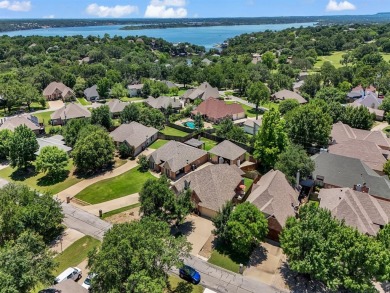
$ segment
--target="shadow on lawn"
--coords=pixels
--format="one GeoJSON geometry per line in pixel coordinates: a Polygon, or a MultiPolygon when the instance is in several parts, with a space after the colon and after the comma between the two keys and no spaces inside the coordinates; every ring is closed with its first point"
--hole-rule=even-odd
{"type": "Polygon", "coordinates": [[[175,289],[169,288],[169,292],[172,293],[191,293],[193,290],[193,285],[187,282],[182,281],[180,282],[179,282],[175,289]]]}
{"type": "Polygon", "coordinates": [[[10,176],[10,178],[14,181],[24,181],[29,178],[36,176],[38,174],[34,166],[30,166],[24,169],[16,169],[10,176]]]}
{"type": "Polygon", "coordinates": [[[41,178],[37,180],[37,185],[40,186],[51,186],[64,181],[68,178],[70,172],[69,170],[65,170],[61,172],[60,172],[55,176],[50,175],[48,174],[41,178]]]}
{"type": "Polygon", "coordinates": [[[238,264],[242,264],[245,266],[247,266],[248,265],[250,260],[250,256],[247,256],[233,251],[233,250],[223,243],[217,240],[219,239],[215,238],[213,242],[213,245],[216,251],[218,251],[220,254],[228,256],[232,261],[238,264]]]}
{"type": "Polygon", "coordinates": [[[249,266],[256,266],[260,264],[268,259],[268,251],[265,247],[261,246],[260,246],[256,248],[251,255],[250,258],[248,265],[249,266]]]}

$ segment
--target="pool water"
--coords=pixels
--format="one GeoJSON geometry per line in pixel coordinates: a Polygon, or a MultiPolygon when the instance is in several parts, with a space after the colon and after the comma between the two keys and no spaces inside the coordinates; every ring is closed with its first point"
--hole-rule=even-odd
{"type": "Polygon", "coordinates": [[[186,125],[185,126],[191,129],[195,129],[195,123],[193,122],[186,122],[182,124],[186,125]]]}

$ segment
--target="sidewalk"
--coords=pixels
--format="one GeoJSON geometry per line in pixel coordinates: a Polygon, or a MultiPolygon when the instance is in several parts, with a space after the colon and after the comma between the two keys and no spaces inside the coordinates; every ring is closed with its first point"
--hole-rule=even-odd
{"type": "Polygon", "coordinates": [[[85,211],[96,216],[99,216],[99,211],[100,209],[104,213],[124,207],[135,204],[139,202],[139,195],[140,194],[137,193],[130,195],[109,201],[104,202],[99,204],[92,205],[82,206],[77,205],[77,203],[72,202],[72,204],[85,211]]]}

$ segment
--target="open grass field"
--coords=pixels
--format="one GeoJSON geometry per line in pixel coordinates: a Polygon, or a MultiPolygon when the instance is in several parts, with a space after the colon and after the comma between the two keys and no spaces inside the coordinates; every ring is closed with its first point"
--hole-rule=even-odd
{"type": "Polygon", "coordinates": [[[153,143],[153,144],[148,147],[151,149],[158,149],[170,141],[168,140],[159,139],[157,140],[153,143]]]}
{"type": "Polygon", "coordinates": [[[27,172],[18,171],[10,167],[0,170],[0,177],[12,182],[21,183],[25,184],[31,188],[39,191],[40,192],[47,192],[51,194],[56,194],[65,189],[83,180],[73,175],[74,166],[72,160],[70,160],[63,177],[58,179],[54,181],[50,179],[43,173],[36,173],[34,166],[27,172]]]}
{"type": "Polygon", "coordinates": [[[76,241],[61,253],[54,258],[59,264],[54,274],[57,276],[62,272],[69,267],[74,267],[81,263],[88,256],[88,252],[94,248],[100,246],[100,241],[90,236],[85,236],[76,241]]]}
{"type": "Polygon", "coordinates": [[[183,131],[167,126],[160,132],[166,135],[173,136],[184,137],[188,135],[189,133],[183,131]]]}
{"type": "Polygon", "coordinates": [[[91,204],[96,204],[115,199],[132,194],[139,192],[146,181],[151,178],[155,178],[152,174],[148,172],[143,173],[134,168],[116,177],[103,180],[89,186],[76,195],[76,198],[91,204]]]}

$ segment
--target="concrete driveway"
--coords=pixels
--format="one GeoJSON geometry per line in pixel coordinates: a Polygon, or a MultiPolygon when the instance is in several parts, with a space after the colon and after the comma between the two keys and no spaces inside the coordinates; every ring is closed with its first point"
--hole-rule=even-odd
{"type": "Polygon", "coordinates": [[[54,101],[48,101],[49,109],[51,111],[52,111],[62,108],[64,106],[64,102],[61,100],[56,100],[54,101]]]}
{"type": "Polygon", "coordinates": [[[210,220],[194,215],[191,215],[186,218],[186,222],[181,226],[180,231],[187,236],[187,239],[192,245],[191,255],[197,256],[204,245],[207,241],[211,235],[211,231],[215,228],[210,220]]]}
{"type": "Polygon", "coordinates": [[[52,244],[50,248],[54,251],[58,253],[60,253],[70,246],[71,245],[76,241],[85,236],[84,234],[80,232],[70,228],[67,228],[60,237],[60,239],[56,241],[52,244]]]}

